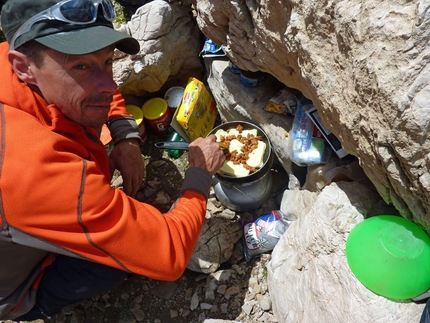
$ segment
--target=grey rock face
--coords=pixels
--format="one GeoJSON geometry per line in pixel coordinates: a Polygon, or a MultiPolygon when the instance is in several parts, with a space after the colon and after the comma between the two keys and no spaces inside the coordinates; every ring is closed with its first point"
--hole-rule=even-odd
{"type": "Polygon", "coordinates": [[[228,57],[239,67],[247,70],[268,72],[285,85],[299,90],[316,105],[324,123],[341,141],[346,151],[358,157],[365,172],[387,203],[393,203],[403,216],[411,219],[429,229],[430,183],[428,151],[430,147],[429,130],[430,113],[426,106],[429,99],[429,65],[426,58],[428,49],[427,45],[430,22],[427,1],[404,2],[404,1],[377,2],[370,0],[363,2],[346,1],[320,2],[291,0],[254,2],[227,2],[220,0],[196,0],[197,22],[203,33],[217,43],[224,44],[228,57]]]}

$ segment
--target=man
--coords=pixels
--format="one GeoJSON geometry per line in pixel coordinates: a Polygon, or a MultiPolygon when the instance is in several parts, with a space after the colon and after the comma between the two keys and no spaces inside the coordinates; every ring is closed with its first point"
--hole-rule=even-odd
{"type": "MultiPolygon", "coordinates": [[[[2,9],[1,23],[8,42],[0,45],[0,254],[2,261],[0,268],[0,319],[31,320],[48,317],[60,311],[64,307],[106,292],[133,273],[161,280],[175,280],[183,273],[190,258],[204,221],[206,204],[212,177],[222,165],[225,158],[213,136],[196,140],[189,145],[189,168],[186,172],[181,195],[169,212],[162,214],[150,205],[138,202],[124,192],[110,186],[109,158],[95,131],[108,121],[118,150],[112,158],[111,164],[127,172],[121,154],[134,152],[136,147],[135,124],[126,116],[118,89],[112,78],[112,62],[115,48],[130,54],[138,53],[139,45],[135,39],[117,32],[112,27],[114,11],[110,0],[9,0],[2,9]]],[[[141,182],[131,175],[126,177],[128,194],[133,195],[141,182]]]]}

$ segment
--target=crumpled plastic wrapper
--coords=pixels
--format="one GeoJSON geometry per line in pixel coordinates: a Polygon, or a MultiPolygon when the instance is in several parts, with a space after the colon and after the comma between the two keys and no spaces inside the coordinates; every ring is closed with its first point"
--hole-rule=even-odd
{"type": "Polygon", "coordinates": [[[262,216],[253,221],[245,222],[243,225],[243,236],[244,254],[246,261],[250,261],[255,256],[271,250],[275,247],[281,237],[285,232],[292,222],[292,221],[285,219],[285,218],[280,210],[274,210],[270,213],[262,216]]]}
{"type": "Polygon", "coordinates": [[[299,105],[299,100],[295,93],[287,88],[283,88],[283,89],[276,93],[268,102],[263,108],[263,110],[280,114],[291,115],[295,115],[299,105]]]}

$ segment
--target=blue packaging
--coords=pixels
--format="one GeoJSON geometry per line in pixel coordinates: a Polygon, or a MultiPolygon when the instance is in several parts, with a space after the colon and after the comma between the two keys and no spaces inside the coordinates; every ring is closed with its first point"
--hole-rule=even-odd
{"type": "Polygon", "coordinates": [[[219,45],[215,43],[210,39],[206,38],[203,48],[199,54],[203,57],[214,57],[225,56],[223,45],[219,45]]]}

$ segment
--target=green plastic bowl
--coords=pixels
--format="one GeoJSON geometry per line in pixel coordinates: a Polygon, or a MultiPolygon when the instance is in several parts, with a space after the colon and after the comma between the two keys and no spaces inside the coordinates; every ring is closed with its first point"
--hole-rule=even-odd
{"type": "Polygon", "coordinates": [[[390,215],[382,215],[369,218],[360,223],[351,230],[346,242],[346,255],[348,264],[354,274],[361,283],[374,293],[395,300],[404,300],[416,297],[427,291],[430,287],[430,239],[418,225],[401,217],[390,215]]]}

